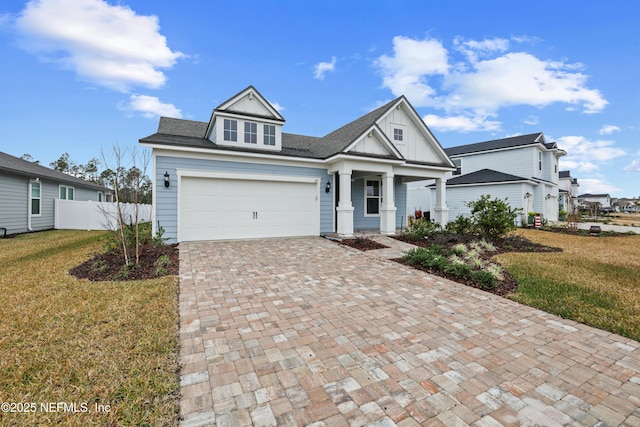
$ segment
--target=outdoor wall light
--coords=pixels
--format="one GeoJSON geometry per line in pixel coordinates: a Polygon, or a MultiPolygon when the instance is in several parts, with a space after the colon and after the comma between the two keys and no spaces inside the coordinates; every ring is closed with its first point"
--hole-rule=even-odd
{"type": "Polygon", "coordinates": [[[166,188],[169,188],[170,186],[170,176],[167,171],[166,171],[164,175],[164,184],[166,188]]]}
{"type": "Polygon", "coordinates": [[[331,182],[329,181],[327,181],[325,188],[325,192],[328,193],[331,191],[331,182]]]}
{"type": "Polygon", "coordinates": [[[531,195],[531,193],[527,192],[526,192],[524,196],[525,198],[529,198],[531,195]]]}
{"type": "Polygon", "coordinates": [[[549,192],[546,196],[546,199],[548,199],[552,197],[552,196],[549,192]]]}

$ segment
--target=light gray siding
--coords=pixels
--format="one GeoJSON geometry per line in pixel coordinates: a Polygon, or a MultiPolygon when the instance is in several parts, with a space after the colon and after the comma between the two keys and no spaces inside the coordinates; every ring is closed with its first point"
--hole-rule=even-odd
{"type": "MultiPolygon", "coordinates": [[[[521,183],[516,183],[512,184],[497,184],[472,186],[450,187],[446,188],[446,199],[449,210],[448,217],[451,222],[461,215],[466,216],[470,216],[470,208],[466,206],[467,203],[478,200],[483,195],[488,195],[492,198],[498,198],[503,200],[507,198],[510,205],[515,208],[524,208],[524,202],[525,184],[521,183]]],[[[430,208],[432,212],[435,210],[435,188],[431,188],[431,197],[432,205],[430,208]]]]}
{"type": "Polygon", "coordinates": [[[183,157],[156,156],[155,196],[156,224],[163,227],[165,231],[164,237],[170,238],[169,242],[177,242],[177,175],[176,170],[181,169],[235,173],[294,176],[305,177],[316,177],[321,179],[320,192],[320,233],[329,233],[334,231],[333,205],[335,184],[331,175],[323,168],[298,167],[238,162],[188,158],[183,157]],[[168,189],[164,187],[164,176],[165,172],[169,172],[171,185],[168,189]],[[332,190],[327,194],[324,189],[328,180],[332,180],[332,190]]]}
{"type": "Polygon", "coordinates": [[[28,180],[27,178],[8,175],[4,174],[0,174],[0,227],[6,228],[8,234],[18,233],[27,231],[28,193],[28,180]]]}
{"type": "MultiPolygon", "coordinates": [[[[365,196],[365,179],[357,179],[352,182],[352,187],[351,191],[352,197],[352,203],[354,207],[354,230],[380,230],[380,216],[364,216],[365,196]]],[[[401,177],[397,176],[394,179],[394,191],[396,211],[396,229],[406,225],[406,219],[405,215],[406,207],[406,185],[402,183],[401,177]]]]}
{"type": "Polygon", "coordinates": [[[396,228],[402,228],[406,227],[407,220],[405,214],[407,207],[407,185],[402,183],[402,178],[398,176],[394,178],[394,190],[396,213],[396,228]]]}
{"type": "Polygon", "coordinates": [[[532,147],[530,148],[523,148],[474,154],[461,157],[462,159],[462,175],[467,174],[484,169],[493,169],[505,173],[528,178],[535,176],[542,178],[542,176],[535,173],[533,169],[535,159],[535,166],[537,169],[537,158],[534,159],[534,151],[537,155],[538,150],[532,147]]]}
{"type": "MultiPolygon", "coordinates": [[[[32,216],[31,221],[31,231],[37,231],[49,229],[52,229],[54,225],[54,199],[59,197],[59,187],[58,183],[50,181],[41,180],[41,214],[38,216],[32,216]]],[[[26,194],[27,200],[29,199],[28,191],[26,194]]]]}

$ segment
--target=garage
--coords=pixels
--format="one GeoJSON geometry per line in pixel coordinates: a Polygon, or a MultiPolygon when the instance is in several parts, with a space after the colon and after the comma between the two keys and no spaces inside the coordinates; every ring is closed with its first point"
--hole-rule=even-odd
{"type": "Polygon", "coordinates": [[[218,240],[319,235],[320,226],[319,204],[318,200],[319,186],[317,179],[302,177],[247,176],[239,174],[209,174],[205,176],[181,175],[179,184],[178,223],[178,241],[218,240]]]}

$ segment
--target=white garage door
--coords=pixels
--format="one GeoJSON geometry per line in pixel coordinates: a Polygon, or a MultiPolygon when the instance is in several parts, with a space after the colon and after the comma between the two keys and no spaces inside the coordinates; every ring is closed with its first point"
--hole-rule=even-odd
{"type": "Polygon", "coordinates": [[[212,240],[319,235],[319,208],[317,183],[308,179],[297,181],[275,181],[182,176],[180,184],[179,221],[179,241],[212,240]]]}

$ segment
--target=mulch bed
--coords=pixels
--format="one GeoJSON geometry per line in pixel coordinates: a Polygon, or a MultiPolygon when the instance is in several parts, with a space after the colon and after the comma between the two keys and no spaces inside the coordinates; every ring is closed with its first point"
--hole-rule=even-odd
{"type": "Polygon", "coordinates": [[[387,246],[379,243],[372,240],[368,238],[354,238],[352,239],[345,239],[339,242],[340,244],[358,249],[364,251],[389,248],[387,246]]]}
{"type": "MultiPolygon", "coordinates": [[[[493,243],[497,250],[483,253],[481,257],[488,261],[494,256],[506,252],[561,252],[562,249],[547,246],[533,242],[521,236],[510,236],[506,238],[496,239],[493,243]]],[[[443,246],[446,249],[450,249],[457,244],[462,243],[467,244],[479,240],[477,236],[469,235],[443,234],[433,234],[426,239],[416,240],[408,240],[405,235],[392,236],[398,240],[418,246],[428,248],[435,244],[443,246]]],[[[419,265],[408,264],[403,258],[393,260],[399,263],[415,268],[422,271],[479,289],[482,289],[480,285],[472,279],[464,280],[440,270],[435,270],[419,265]]],[[[484,290],[500,296],[506,296],[514,292],[517,288],[518,284],[506,270],[503,272],[504,280],[499,282],[496,288],[492,289],[483,289],[484,290]]]]}
{"type": "MultiPolygon", "coordinates": [[[[179,259],[178,244],[158,246],[157,248],[150,244],[142,247],[140,251],[140,256],[138,264],[134,267],[128,268],[124,267],[124,260],[121,250],[114,250],[104,253],[98,253],[88,260],[70,270],[69,273],[78,278],[93,281],[134,280],[143,280],[150,279],[167,275],[177,275],[179,270],[179,259]],[[170,263],[160,266],[157,262],[162,255],[167,255],[170,263]]],[[[135,262],[135,251],[131,256],[135,262]]]]}

